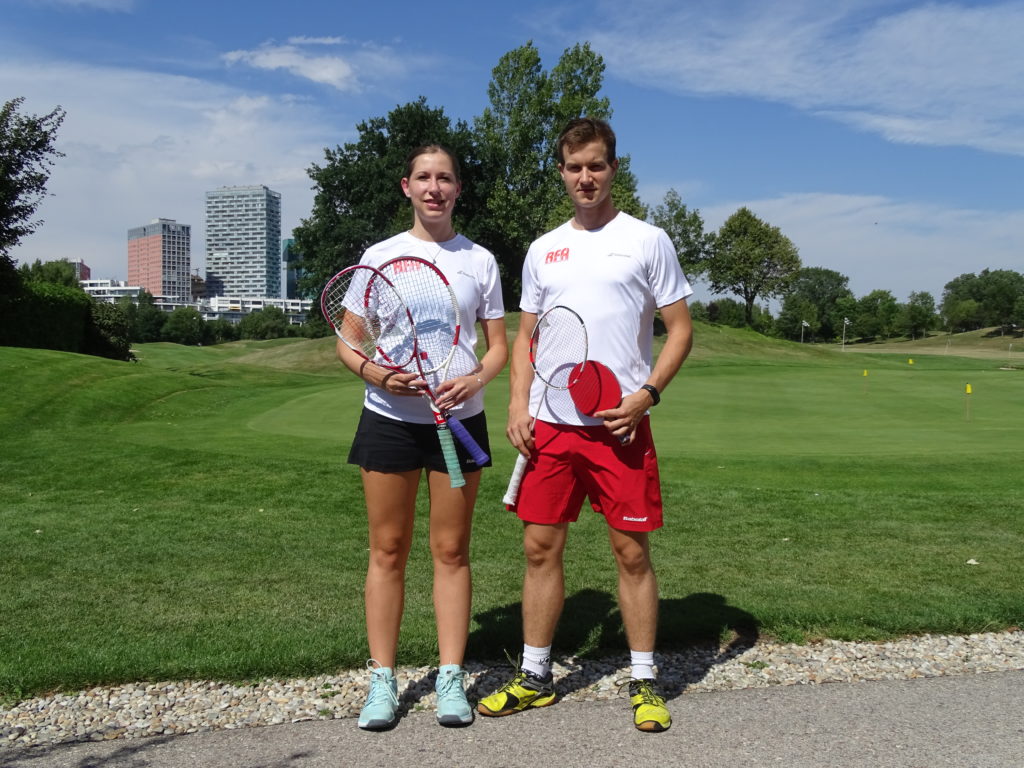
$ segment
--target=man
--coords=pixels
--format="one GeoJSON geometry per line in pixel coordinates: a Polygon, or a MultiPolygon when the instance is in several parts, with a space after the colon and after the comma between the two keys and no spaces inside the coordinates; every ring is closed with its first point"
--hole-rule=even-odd
{"type": "Polygon", "coordinates": [[[647,415],[689,354],[693,329],[685,299],[692,293],[668,236],[661,230],[616,209],[610,191],[618,167],[613,130],[602,120],[583,118],[570,121],[558,141],[559,170],[574,207],[574,218],[532,243],[524,262],[520,328],[512,351],[511,388],[507,437],[529,461],[514,509],[524,525],[525,572],[523,591],[524,648],[522,666],[508,683],[479,703],[478,711],[485,716],[501,716],[554,703],[556,696],[550,665],[551,644],[564,601],[563,555],[569,523],[577,520],[584,496],[606,519],[618,573],[619,604],[631,653],[630,697],[637,729],[660,732],[670,728],[671,716],[654,687],[654,652],[658,604],[657,584],[649,553],[649,532],[662,526],[662,507],[657,461],[647,415]],[[588,327],[589,358],[605,363],[615,372],[625,394],[620,406],[588,417],[576,411],[568,397],[547,396],[542,381],[535,380],[529,360],[529,341],[540,313],[557,304],[577,310],[588,327]],[[651,366],[654,311],[660,310],[668,338],[653,370],[651,366]]]}

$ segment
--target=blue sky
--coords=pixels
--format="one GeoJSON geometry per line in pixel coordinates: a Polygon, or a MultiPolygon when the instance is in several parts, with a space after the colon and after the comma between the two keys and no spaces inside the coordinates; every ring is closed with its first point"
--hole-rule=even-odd
{"type": "Polygon", "coordinates": [[[644,201],[656,205],[670,187],[714,229],[743,204],[794,240],[805,265],[832,268],[848,276],[855,295],[886,288],[904,301],[911,291],[930,291],[938,301],[946,281],[985,268],[1024,269],[1024,2],[920,2],[785,0],[622,0],[416,3],[266,2],[231,3],[141,0],[0,0],[0,100],[25,95],[27,110],[41,115],[60,103],[69,113],[58,138],[62,152],[40,213],[47,223],[13,253],[18,261],[82,258],[99,278],[126,279],[126,230],[158,217],[174,218],[193,227],[193,267],[204,268],[203,193],[221,186],[262,183],[282,193],[285,232],[310,213],[313,196],[305,169],[322,158],[323,148],[354,140],[356,124],[423,95],[451,117],[470,121],[484,110],[491,71],[502,54],[532,40],[550,69],[565,48],[587,40],[606,62],[604,95],[610,97],[620,151],[630,155],[644,201]]]}

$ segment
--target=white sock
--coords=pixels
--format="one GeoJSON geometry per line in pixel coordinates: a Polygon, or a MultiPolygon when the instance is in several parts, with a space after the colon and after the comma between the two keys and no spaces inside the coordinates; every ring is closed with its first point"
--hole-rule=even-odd
{"type": "Polygon", "coordinates": [[[551,646],[543,647],[535,647],[525,644],[523,645],[523,656],[522,669],[539,677],[546,677],[550,670],[551,665],[550,658],[551,646]]]}
{"type": "Polygon", "coordinates": [[[631,673],[632,678],[637,679],[654,679],[654,651],[646,652],[636,651],[631,649],[630,651],[632,668],[631,673]]]}

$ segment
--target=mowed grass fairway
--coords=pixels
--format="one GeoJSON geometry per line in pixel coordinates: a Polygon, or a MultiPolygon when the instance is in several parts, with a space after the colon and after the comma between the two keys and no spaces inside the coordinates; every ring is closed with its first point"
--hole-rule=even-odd
{"type": "MultiPolygon", "coordinates": [[[[0,412],[0,703],[43,691],[122,681],[182,678],[244,679],[306,675],[362,666],[366,656],[361,588],[368,555],[359,471],[345,463],[363,386],[333,359],[333,340],[246,342],[210,348],[145,345],[135,365],[42,350],[0,349],[4,399],[0,412]]],[[[660,649],[718,640],[735,632],[800,642],[818,638],[879,639],[907,634],[973,632],[1019,626],[1024,618],[1024,372],[999,370],[998,360],[938,354],[863,353],[771,341],[743,331],[698,325],[694,353],[653,414],[668,524],[651,538],[662,594],[660,649]]],[[[499,379],[488,390],[494,468],[485,472],[473,537],[475,587],[470,659],[489,662],[520,649],[521,526],[499,503],[515,456],[503,437],[507,380],[499,379]]],[[[619,654],[625,649],[615,602],[615,575],[604,522],[586,508],[571,532],[567,554],[567,604],[555,646],[558,653],[619,654]]],[[[436,664],[426,514],[419,514],[408,582],[400,664],[436,664]]]]}

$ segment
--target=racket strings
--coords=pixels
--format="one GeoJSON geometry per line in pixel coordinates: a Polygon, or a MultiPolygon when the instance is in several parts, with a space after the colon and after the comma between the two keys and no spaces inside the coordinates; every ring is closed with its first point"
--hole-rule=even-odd
{"type": "Polygon", "coordinates": [[[411,323],[401,298],[390,284],[375,271],[368,269],[351,269],[334,281],[325,294],[323,302],[324,312],[345,343],[365,356],[390,367],[400,367],[411,360],[413,355],[411,323]]]}
{"type": "Polygon", "coordinates": [[[557,307],[542,315],[538,322],[531,340],[531,358],[537,374],[548,386],[565,389],[573,386],[588,355],[588,343],[586,329],[578,315],[570,309],[557,307]]]}
{"type": "Polygon", "coordinates": [[[382,267],[382,272],[391,280],[413,319],[420,366],[425,373],[438,370],[450,357],[456,342],[459,318],[451,289],[441,276],[427,265],[416,259],[390,261],[382,267]]]}

